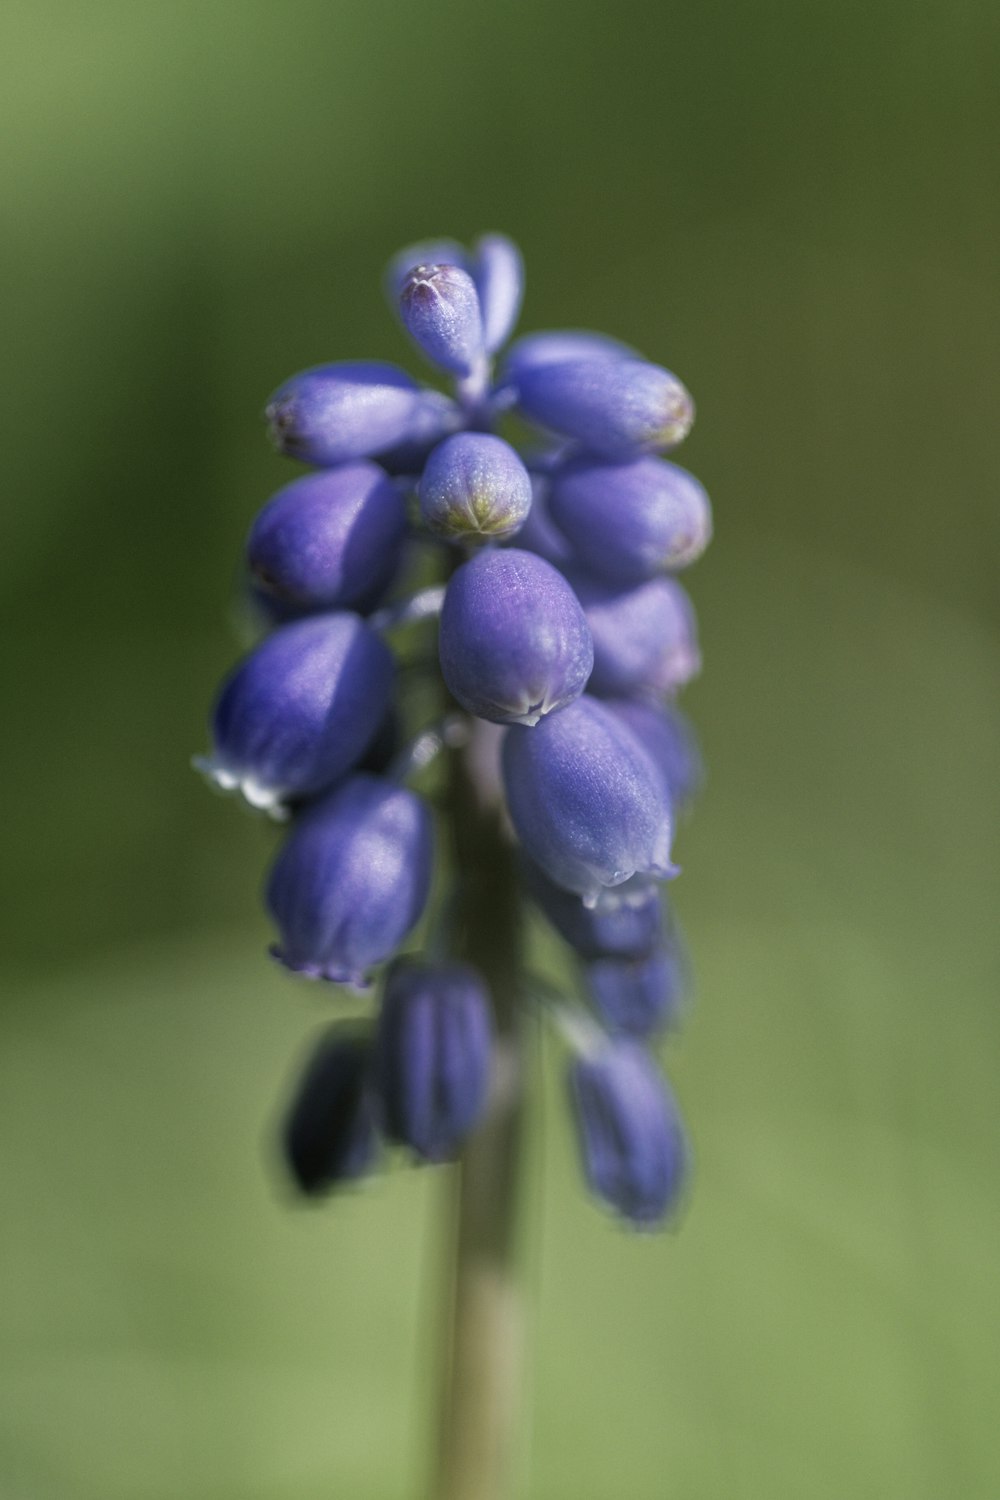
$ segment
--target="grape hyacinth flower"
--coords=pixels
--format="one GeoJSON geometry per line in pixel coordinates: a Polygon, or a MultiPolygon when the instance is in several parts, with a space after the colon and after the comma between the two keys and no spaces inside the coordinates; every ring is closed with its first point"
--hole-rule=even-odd
{"type": "Polygon", "coordinates": [[[263,637],[222,683],[211,720],[212,751],[197,764],[220,787],[287,820],[264,894],[283,969],[351,1008],[321,1038],[286,1108],[283,1163],[297,1191],[310,1198],[334,1192],[393,1159],[458,1165],[459,1192],[437,1492],[454,1500],[499,1491],[516,1374],[509,1321],[516,1311],[514,1245],[530,1027],[549,1025],[567,1050],[570,1101],[585,1183],[622,1221],[648,1229],[675,1217],[689,1161],[679,1113],[650,1048],[682,1016],[689,974],[664,897],[677,814],[688,808],[703,779],[697,740],[674,700],[701,669],[695,609],[674,574],[696,562],[712,537],[711,505],[699,481],[668,458],[693,425],[694,401],[678,377],[625,342],[579,328],[527,333],[507,348],[525,296],[522,254],[507,236],[487,233],[470,247],[448,238],[424,239],[393,256],[384,281],[392,310],[440,384],[424,383],[392,363],[350,360],[317,365],[285,380],[265,406],[270,437],[281,453],[310,467],[272,495],[249,526],[245,560],[263,637]],[[547,960],[561,959],[561,982],[539,981],[526,949],[540,942],[547,960]],[[525,424],[538,435],[528,449],[516,445],[525,424]]]}

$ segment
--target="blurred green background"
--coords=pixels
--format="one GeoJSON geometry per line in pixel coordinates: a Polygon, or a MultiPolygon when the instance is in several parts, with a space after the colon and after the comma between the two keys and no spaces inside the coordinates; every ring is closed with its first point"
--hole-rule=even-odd
{"type": "Polygon", "coordinates": [[[269,832],[207,794],[188,768],[217,678],[236,652],[229,611],[242,539],[254,510],[290,472],[266,447],[258,415],[267,394],[293,370],[332,357],[412,358],[380,298],[382,262],[412,238],[502,228],[520,240],[530,269],[524,328],[587,324],[621,336],[681,373],[699,400],[699,424],[682,455],[714,495],[718,539],[689,581],[701,614],[707,671],[689,697],[712,771],[707,795],[681,843],[677,905],[697,961],[699,1004],[667,1059],[694,1136],[699,1172],[687,1221],[672,1237],[621,1236],[582,1197],[556,1078],[537,1103],[529,1230],[534,1355],[519,1495],[536,1499],[935,1500],[1000,1494],[997,895],[997,684],[998,10],[989,0],[769,0],[681,6],[560,0],[506,3],[7,0],[0,67],[5,502],[0,567],[4,613],[0,1009],[0,1495],[3,1500],[402,1500],[419,1492],[434,1374],[430,1334],[446,1184],[440,1173],[397,1173],[320,1214],[292,1210],[265,1168],[277,1100],[329,1001],[270,967],[257,895],[269,832]]]}

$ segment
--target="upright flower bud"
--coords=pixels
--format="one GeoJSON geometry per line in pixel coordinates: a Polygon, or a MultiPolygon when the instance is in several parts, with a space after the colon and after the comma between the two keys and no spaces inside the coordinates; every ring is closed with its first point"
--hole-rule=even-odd
{"type": "Polygon", "coordinates": [[[428,359],[442,369],[459,376],[469,375],[480,363],[484,355],[483,325],[478,295],[472,276],[458,266],[449,264],[421,264],[408,273],[400,294],[400,312],[405,327],[428,359]]]}
{"type": "Polygon", "coordinates": [[[447,237],[416,242],[397,252],[388,263],[385,274],[385,293],[394,312],[399,312],[400,296],[408,277],[417,267],[440,264],[452,265],[465,270],[469,270],[467,250],[458,242],[447,237]]]}
{"type": "Polygon", "coordinates": [[[599,697],[646,692],[658,694],[674,693],[697,675],[701,665],[694,612],[687,594],[675,580],[661,577],[630,586],[615,585],[589,575],[571,571],[570,578],[585,613],[594,643],[594,670],[587,689],[599,697]]]}
{"type": "Polygon", "coordinates": [[[712,536],[712,519],[708,497],[699,482],[685,470],[669,462],[650,457],[611,463],[583,457],[569,462],[553,476],[550,504],[552,517],[571,542],[583,564],[598,575],[619,583],[639,582],[663,571],[684,568],[701,556],[712,536]]]}
{"type": "Polygon", "coordinates": [[[516,375],[517,403],[522,414],[545,428],[575,439],[593,453],[609,458],[619,458],[676,447],[688,433],[695,417],[692,399],[680,381],[670,372],[640,360],[591,358],[523,366],[516,375]]]}
{"type": "Polygon", "coordinates": [[[570,1067],[570,1089],[584,1174],[591,1189],[605,1204],[636,1226],[651,1226],[663,1220],[677,1201],[687,1167],[687,1149],[677,1108],[654,1062],[640,1045],[628,1040],[610,1041],[589,1055],[578,1057],[570,1067]]]}
{"type": "Polygon", "coordinates": [[[670,861],[671,814],[666,791],[647,755],[620,721],[597,700],[584,696],[530,730],[515,726],[508,731],[503,750],[503,774],[509,814],[525,850],[556,884],[580,894],[588,905],[594,906],[603,887],[620,885],[636,873],[665,878],[676,872],[670,861]]]}
{"type": "Polygon", "coordinates": [[[299,1190],[309,1196],[319,1195],[342,1183],[364,1176],[372,1167],[378,1150],[373,1096],[370,1089],[371,1043],[367,1038],[340,1024],[329,1029],[315,1050],[297,1088],[282,1131],[285,1160],[299,1190]]]}
{"type": "Polygon", "coordinates": [[[471,268],[479,299],[482,314],[485,351],[491,355],[505,343],[517,321],[524,292],[524,264],[519,248],[503,234],[487,234],[477,242],[471,268]]]}
{"type": "Polygon", "coordinates": [[[499,437],[486,433],[462,432],[445,439],[430,453],[418,487],[421,518],[430,531],[447,538],[500,540],[515,535],[525,520],[532,505],[532,486],[526,467],[512,447],[499,437]]]}
{"type": "Polygon", "coordinates": [[[605,1025],[612,1031],[642,1039],[671,1024],[677,1017],[684,993],[684,972],[677,952],[661,947],[649,955],[635,959],[601,958],[587,965],[585,973],[587,985],[595,1007],[605,1025]]]}
{"type": "Polygon", "coordinates": [[[592,645],[583,612],[569,584],[556,569],[539,557],[515,548],[481,552],[457,570],[449,582],[440,620],[439,647],[442,674],[450,691],[469,712],[493,722],[532,725],[581,694],[593,664],[592,645]]]}
{"type": "Polygon", "coordinates": [[[388,706],[393,676],[393,658],[384,643],[354,614],[336,613],[318,615],[280,626],[239,665],[223,685],[213,716],[214,752],[195,764],[224,791],[239,791],[253,807],[272,808],[288,799],[315,795],[330,786],[357,762],[377,730],[388,706]]]}
{"type": "Polygon", "coordinates": [[[361,461],[297,478],[276,493],[254,521],[247,544],[247,561],[258,587],[295,606],[332,609],[355,606],[387,585],[399,565],[406,524],[405,507],[398,491],[381,468],[374,463],[361,461]]]}
{"type": "Polygon", "coordinates": [[[357,774],[317,804],[307,808],[295,822],[272,867],[266,894],[267,904],[281,935],[274,955],[289,968],[310,977],[365,988],[369,969],[393,956],[421,915],[429,893],[433,847],[431,814],[422,799],[408,789],[367,774],[357,774]]]}
{"type": "Polygon", "coordinates": [[[586,907],[579,896],[554,884],[544,872],[529,859],[521,861],[521,878],[528,893],[562,938],[584,959],[593,960],[605,957],[636,959],[649,955],[658,943],[662,928],[662,907],[659,887],[652,880],[637,876],[622,884],[602,891],[593,907],[586,907]]]}
{"type": "Polygon", "coordinates": [[[704,768],[694,729],[686,717],[673,705],[663,705],[635,699],[609,699],[606,704],[628,727],[643,746],[662,778],[673,808],[677,810],[686,808],[697,794],[704,778],[704,768]]]}
{"type": "Polygon", "coordinates": [[[380,362],[337,362],[309,369],[288,379],[272,396],[264,412],[275,447],[288,456],[318,466],[331,466],[374,455],[410,438],[413,426],[423,419],[420,388],[410,376],[393,365],[380,362]]]}
{"type": "Polygon", "coordinates": [[[404,959],[393,966],[388,977],[380,1015],[377,1042],[378,1082],[386,1134],[428,1161],[441,1161],[454,1156],[480,1117],[486,1101],[490,1068],[491,1025],[489,997],[476,971],[463,963],[427,964],[404,959]]]}

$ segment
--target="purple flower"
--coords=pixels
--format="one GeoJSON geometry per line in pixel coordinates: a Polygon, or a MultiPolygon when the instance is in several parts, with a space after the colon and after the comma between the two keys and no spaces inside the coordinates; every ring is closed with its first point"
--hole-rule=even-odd
{"type": "Polygon", "coordinates": [[[467,271],[454,264],[419,264],[408,273],[400,291],[400,312],[404,325],[422,351],[432,363],[455,375],[466,376],[472,373],[484,358],[484,333],[479,298],[474,281],[467,271]]]}
{"type": "Polygon", "coordinates": [[[661,894],[658,885],[646,877],[636,876],[622,884],[602,891],[593,907],[585,906],[579,895],[557,886],[529,859],[521,861],[521,879],[528,893],[562,938],[583,958],[592,960],[604,957],[641,958],[648,955],[658,943],[662,928],[661,894]]]}
{"type": "Polygon", "coordinates": [[[636,958],[600,958],[587,965],[585,973],[587,985],[596,1009],[604,1023],[610,1030],[643,1039],[675,1021],[684,996],[685,976],[678,954],[670,948],[662,947],[645,956],[636,958]]]}
{"type": "Polygon", "coordinates": [[[675,693],[698,673],[701,665],[694,612],[685,590],[673,579],[656,578],[630,586],[616,585],[572,570],[569,576],[586,615],[594,646],[594,670],[587,690],[601,697],[647,692],[657,694],[675,693]]]}
{"type": "Polygon", "coordinates": [[[703,487],[686,471],[670,462],[647,456],[608,463],[581,456],[554,473],[549,504],[552,518],[569,539],[583,564],[601,577],[620,583],[640,582],[661,572],[686,567],[702,554],[712,535],[711,510],[703,487]]]}
{"type": "Polygon", "coordinates": [[[406,525],[405,509],[398,490],[377,464],[361,461],[297,478],[276,493],[255,520],[247,544],[248,564],[257,584],[266,591],[297,606],[335,608],[350,607],[385,588],[398,567],[406,525]]]}
{"type": "Polygon", "coordinates": [[[524,291],[524,264],[519,248],[507,237],[500,234],[487,234],[477,242],[471,268],[481,307],[485,350],[490,355],[503,345],[517,322],[524,291]]]}
{"type": "Polygon", "coordinates": [[[253,807],[273,808],[289,799],[315,795],[330,786],[356,763],[379,727],[388,706],[393,676],[393,658],[384,644],[354,613],[321,614],[280,626],[239,665],[222,686],[213,717],[214,752],[196,763],[223,791],[239,791],[253,807]]]}
{"type": "Polygon", "coordinates": [[[661,705],[643,700],[609,699],[606,704],[625,723],[642,745],[659,772],[667,789],[671,804],[677,810],[683,809],[693,801],[704,779],[704,768],[693,728],[685,716],[673,705],[661,705]]]}
{"type": "Polygon", "coordinates": [[[429,894],[433,849],[433,832],[430,812],[423,800],[412,791],[372,775],[358,773],[321,801],[306,809],[295,822],[272,868],[266,892],[267,904],[281,936],[274,955],[290,969],[309,977],[365,988],[370,969],[392,957],[420,917],[429,894]]]}
{"type": "Polygon", "coordinates": [[[475,970],[460,963],[421,963],[403,958],[393,966],[388,976],[379,1022],[377,1049],[379,1087],[386,1133],[427,1161],[441,1161],[454,1156],[480,1117],[486,1102],[490,1068],[491,1016],[488,993],[475,970]]]}
{"type": "Polygon", "coordinates": [[[337,1025],[327,1031],[311,1058],[300,1081],[284,1125],[283,1146],[288,1169],[301,1192],[308,1196],[322,1195],[340,1183],[356,1180],[372,1170],[378,1151],[373,1094],[370,1087],[371,1043],[348,1026],[337,1025]]]}
{"type": "Polygon", "coordinates": [[[311,368],[290,378],[271,396],[265,412],[274,445],[287,456],[320,466],[330,466],[376,455],[386,449],[408,441],[427,424],[427,411],[419,385],[408,374],[392,365],[379,362],[339,362],[311,368]]]}
{"type": "Polygon", "coordinates": [[[587,1182],[596,1196],[625,1219],[639,1226],[650,1226],[662,1221],[676,1204],[686,1174],[687,1149],[678,1111],[655,1064],[640,1044],[625,1039],[607,1042],[588,1055],[579,1056],[570,1067],[570,1089],[583,1167],[587,1182]]]}
{"type": "Polygon", "coordinates": [[[525,417],[543,427],[579,441],[590,452],[612,459],[676,447],[689,432],[694,416],[693,401],[683,385],[672,373],[638,359],[590,358],[520,366],[514,378],[518,408],[525,417]]]}
{"type": "Polygon", "coordinates": [[[439,650],[442,673],[449,690],[468,712],[495,722],[533,725],[582,693],[593,664],[591,638],[582,610],[569,584],[556,569],[536,555],[516,549],[483,551],[456,570],[448,585],[440,621],[439,650]]]}
{"type": "Polygon", "coordinates": [[[532,489],[529,474],[517,453],[502,439],[489,433],[463,432],[447,438],[434,449],[427,461],[418,488],[421,518],[429,531],[446,538],[499,540],[510,537],[522,526],[532,506],[532,489]]]}
{"type": "Polygon", "coordinates": [[[603,887],[620,885],[637,873],[665,878],[676,872],[670,861],[671,815],[666,790],[646,754],[617,718],[596,699],[584,696],[531,729],[515,726],[508,731],[503,750],[503,775],[510,817],[526,852],[557,885],[578,893],[593,907],[603,887]]]}
{"type": "Polygon", "coordinates": [[[508,351],[503,366],[503,383],[516,382],[520,375],[530,369],[584,360],[595,361],[639,358],[635,351],[623,343],[603,334],[582,330],[555,330],[538,332],[523,336],[514,343],[508,351]]]}

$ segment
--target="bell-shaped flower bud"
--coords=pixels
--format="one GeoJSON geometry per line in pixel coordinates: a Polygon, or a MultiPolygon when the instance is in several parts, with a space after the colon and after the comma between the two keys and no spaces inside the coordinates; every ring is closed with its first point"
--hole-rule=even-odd
{"type": "Polygon", "coordinates": [[[408,277],[417,267],[441,264],[447,264],[469,271],[469,257],[465,248],[457,241],[445,237],[415,242],[396,253],[388,263],[385,274],[385,292],[393,310],[398,313],[401,294],[408,277]]]}
{"type": "Polygon", "coordinates": [[[355,606],[386,588],[399,564],[406,527],[405,505],[398,491],[382,469],[372,462],[359,462],[302,476],[279,490],[255,519],[247,543],[247,559],[258,588],[298,607],[335,609],[355,606]]]}
{"type": "Polygon", "coordinates": [[[548,504],[551,480],[547,474],[531,473],[532,499],[531,507],[518,535],[518,546],[541,557],[563,571],[571,568],[579,562],[568,540],[551,518],[548,504]]]}
{"type": "Polygon", "coordinates": [[[694,611],[685,590],[673,579],[658,577],[633,585],[617,585],[573,570],[569,576],[586,615],[594,643],[594,670],[587,690],[601,697],[646,692],[660,694],[675,693],[699,672],[701,664],[694,611]]]}
{"type": "Polygon", "coordinates": [[[651,1226],[665,1219],[676,1204],[686,1175],[688,1152],[677,1108],[657,1067],[643,1047],[629,1039],[606,1042],[590,1054],[577,1057],[570,1067],[570,1090],[583,1168],[590,1189],[600,1200],[626,1220],[638,1226],[651,1226]]]}
{"type": "Polygon", "coordinates": [[[672,704],[662,705],[639,699],[609,699],[606,704],[631,730],[652,760],[662,778],[674,809],[681,810],[689,806],[699,791],[704,779],[704,766],[693,727],[688,719],[672,704]]]}
{"type": "Polygon", "coordinates": [[[287,800],[313,796],[331,786],[358,761],[379,727],[388,706],[393,680],[393,657],[381,639],[354,613],[320,614],[280,626],[239,665],[222,686],[213,715],[214,751],[195,763],[223,792],[240,792],[253,807],[274,808],[287,800]]]}
{"type": "Polygon", "coordinates": [[[403,959],[393,966],[387,978],[377,1035],[377,1077],[386,1134],[427,1161],[438,1162],[454,1156],[478,1121],[486,1103],[490,1071],[491,1039],[491,1013],[488,993],[475,970],[461,963],[424,963],[403,959]]]}
{"type": "Polygon", "coordinates": [[[708,497],[697,479],[673,463],[645,456],[625,463],[601,463],[585,458],[570,461],[553,476],[550,504],[552,517],[570,541],[584,565],[597,574],[617,583],[639,582],[661,572],[686,567],[702,555],[712,536],[712,518],[708,497]]]}
{"type": "Polygon", "coordinates": [[[406,329],[428,359],[440,368],[457,376],[467,376],[480,365],[484,357],[483,325],[478,294],[472,277],[458,265],[440,264],[420,264],[408,273],[400,294],[400,313],[406,329]]]}
{"type": "Polygon", "coordinates": [[[516,377],[517,405],[523,415],[540,426],[577,440],[590,452],[610,459],[675,448],[689,432],[695,415],[692,399],[683,384],[667,370],[640,360],[591,358],[521,367],[516,377]]]}
{"type": "Polygon", "coordinates": [[[536,555],[517,549],[485,550],[461,566],[449,581],[440,620],[439,649],[442,673],[449,690],[468,712],[497,723],[532,725],[581,694],[593,666],[592,645],[583,611],[570,586],[556,569],[536,555]]]}
{"type": "Polygon", "coordinates": [[[372,1048],[370,1040],[349,1026],[339,1025],[329,1028],[311,1057],[297,1088],[284,1125],[282,1145],[287,1166],[300,1192],[311,1197],[323,1194],[339,1184],[359,1179],[371,1170],[378,1154],[375,1101],[371,1086],[372,1048]]]}
{"type": "Polygon", "coordinates": [[[521,879],[528,893],[562,938],[584,959],[593,960],[605,957],[636,959],[649,955],[658,944],[663,927],[660,889],[652,880],[637,876],[621,885],[604,890],[593,907],[586,907],[579,896],[556,885],[531,860],[523,859],[520,868],[521,879]]]}
{"type": "Polygon", "coordinates": [[[526,852],[559,886],[578,893],[593,907],[603,887],[620,885],[637,873],[666,878],[677,872],[670,860],[671,812],[665,788],[650,760],[628,729],[600,701],[584,696],[529,730],[516,726],[508,730],[503,749],[503,773],[509,815],[526,852]]]}
{"type": "Polygon", "coordinates": [[[524,265],[520,250],[508,237],[496,233],[483,236],[476,244],[471,270],[478,294],[482,315],[485,351],[490,355],[505,343],[517,322],[524,293],[524,265]]]}
{"type": "Polygon", "coordinates": [[[331,466],[371,456],[409,439],[414,425],[419,425],[424,416],[419,385],[398,367],[383,362],[336,362],[309,369],[288,379],[272,396],[264,412],[274,444],[284,455],[318,466],[331,466]]]}
{"type": "Polygon", "coordinates": [[[518,532],[532,505],[532,488],[527,469],[512,447],[496,435],[463,431],[445,439],[430,454],[418,486],[421,519],[428,529],[437,535],[451,539],[506,539],[518,532]]]}
{"type": "Polygon", "coordinates": [[[503,363],[502,384],[516,383],[520,374],[528,370],[563,363],[628,359],[633,360],[641,358],[634,349],[606,335],[586,330],[550,330],[521,336],[510,348],[503,363]]]}
{"type": "Polygon", "coordinates": [[[587,965],[585,975],[588,988],[596,1010],[609,1030],[642,1039],[675,1022],[684,997],[685,975],[678,954],[666,948],[660,948],[647,956],[633,959],[601,958],[587,965]]]}
{"type": "Polygon", "coordinates": [[[281,936],[274,954],[286,967],[309,977],[366,988],[370,969],[392,957],[420,917],[428,896],[432,869],[433,827],[427,803],[409,789],[368,774],[358,774],[302,813],[293,826],[272,867],[265,899],[281,936]]]}

